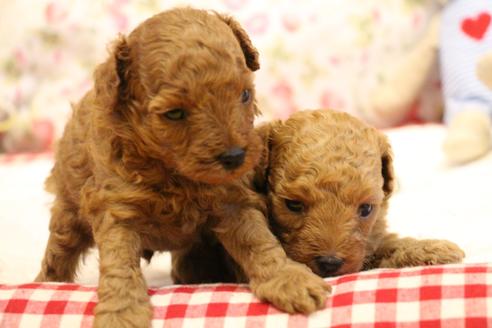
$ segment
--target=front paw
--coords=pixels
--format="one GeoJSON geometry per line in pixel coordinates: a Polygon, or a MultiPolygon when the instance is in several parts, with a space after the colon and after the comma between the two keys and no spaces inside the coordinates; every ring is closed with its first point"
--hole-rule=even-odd
{"type": "Polygon", "coordinates": [[[432,265],[443,264],[460,263],[466,255],[455,243],[445,240],[420,240],[411,246],[395,250],[391,257],[382,261],[381,267],[402,267],[411,266],[432,265]]]}
{"type": "Polygon", "coordinates": [[[120,300],[112,304],[109,302],[99,303],[95,309],[95,317],[93,325],[94,328],[110,328],[114,327],[123,328],[147,328],[151,326],[151,321],[153,313],[152,307],[149,303],[129,304],[124,300],[120,300]]]}
{"type": "Polygon", "coordinates": [[[306,266],[296,263],[289,263],[269,279],[261,280],[251,280],[251,287],[256,296],[263,300],[271,303],[279,309],[289,313],[311,313],[318,309],[324,307],[327,295],[327,292],[331,291],[331,287],[320,277],[312,273],[306,266]]]}
{"type": "Polygon", "coordinates": [[[445,264],[460,263],[464,259],[465,255],[464,251],[458,247],[459,246],[452,242],[445,240],[423,240],[422,243],[423,243],[422,247],[426,255],[424,258],[426,264],[445,264]]]}

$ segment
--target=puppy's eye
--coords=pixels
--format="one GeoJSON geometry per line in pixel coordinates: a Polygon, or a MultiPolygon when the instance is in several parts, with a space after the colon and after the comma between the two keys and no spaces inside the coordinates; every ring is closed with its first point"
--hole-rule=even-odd
{"type": "Polygon", "coordinates": [[[250,101],[251,97],[251,92],[247,89],[246,89],[242,91],[241,98],[241,102],[244,104],[248,103],[250,101]]]}
{"type": "Polygon", "coordinates": [[[186,117],[186,113],[184,109],[180,108],[176,108],[162,114],[164,117],[170,120],[175,121],[182,120],[186,117]]]}
{"type": "Polygon", "coordinates": [[[302,201],[292,200],[286,199],[285,202],[287,208],[291,211],[297,213],[303,212],[305,207],[302,201]]]}
{"type": "Polygon", "coordinates": [[[373,210],[373,205],[365,203],[363,204],[361,204],[358,209],[358,214],[360,218],[365,219],[369,217],[373,210]]]}

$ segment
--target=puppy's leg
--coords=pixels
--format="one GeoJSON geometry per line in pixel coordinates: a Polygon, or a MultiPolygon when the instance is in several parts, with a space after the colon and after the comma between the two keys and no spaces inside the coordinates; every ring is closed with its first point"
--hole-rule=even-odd
{"type": "Polygon", "coordinates": [[[238,280],[234,271],[234,266],[220,243],[216,240],[208,239],[195,243],[189,248],[171,252],[172,258],[172,271],[171,273],[174,283],[186,284],[229,282],[236,282],[238,280]]]}
{"type": "Polygon", "coordinates": [[[239,212],[234,219],[222,220],[220,224],[216,229],[216,235],[233,258],[242,268],[249,279],[251,289],[260,299],[268,301],[280,309],[290,313],[310,313],[324,306],[327,292],[330,288],[323,279],[316,275],[306,266],[289,259],[278,241],[271,232],[264,216],[260,211],[249,208],[239,212]]]}
{"type": "Polygon", "coordinates": [[[370,262],[368,267],[391,268],[396,268],[425,265],[445,264],[452,263],[457,263],[461,262],[465,255],[463,251],[455,244],[446,240],[419,240],[412,238],[400,238],[395,234],[387,234],[384,238],[381,244],[374,254],[372,264],[370,262]]]}
{"type": "Polygon", "coordinates": [[[95,309],[95,316],[94,327],[149,327],[152,316],[152,310],[147,292],[147,287],[140,268],[140,257],[142,253],[141,242],[138,233],[131,229],[124,223],[115,219],[110,214],[108,210],[104,217],[94,228],[94,235],[100,258],[100,274],[98,290],[99,301],[95,309]]]}
{"type": "Polygon", "coordinates": [[[51,211],[50,232],[49,238],[42,264],[41,270],[35,280],[39,282],[44,281],[72,282],[74,279],[80,256],[94,243],[91,234],[89,226],[78,218],[75,208],[59,198],[57,198],[51,211]]]}

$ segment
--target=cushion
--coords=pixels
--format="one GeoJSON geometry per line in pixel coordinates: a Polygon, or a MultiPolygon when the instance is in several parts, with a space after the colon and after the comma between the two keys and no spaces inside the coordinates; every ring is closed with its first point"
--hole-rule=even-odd
{"type": "MultiPolygon", "coordinates": [[[[153,327],[286,327],[433,327],[484,327],[492,325],[492,264],[465,264],[455,265],[398,269],[383,269],[347,275],[326,280],[333,286],[332,294],[328,299],[324,309],[309,316],[301,315],[288,315],[256,299],[245,285],[226,284],[175,286],[148,289],[154,309],[153,327]]],[[[96,288],[74,284],[31,283],[19,285],[0,285],[0,327],[91,327],[94,307],[97,302],[96,288]]]]}

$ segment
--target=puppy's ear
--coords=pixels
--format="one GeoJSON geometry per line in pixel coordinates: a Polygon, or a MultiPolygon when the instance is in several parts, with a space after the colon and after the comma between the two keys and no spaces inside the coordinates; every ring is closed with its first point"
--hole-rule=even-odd
{"type": "Polygon", "coordinates": [[[261,138],[263,142],[263,150],[258,164],[255,168],[255,173],[253,181],[254,187],[258,192],[266,194],[268,191],[268,182],[271,159],[273,158],[272,148],[275,135],[275,128],[281,124],[281,120],[277,120],[262,124],[255,128],[256,131],[261,138]]]}
{"type": "Polygon", "coordinates": [[[114,42],[108,59],[102,64],[97,67],[94,73],[95,88],[96,98],[102,105],[119,114],[124,110],[124,104],[131,98],[130,91],[130,82],[132,78],[130,71],[130,49],[125,37],[121,36],[114,42]]]}
{"type": "Polygon", "coordinates": [[[382,174],[384,181],[383,186],[383,190],[385,194],[385,198],[388,198],[393,193],[395,185],[395,179],[393,165],[393,156],[390,144],[386,136],[381,135],[380,139],[381,161],[381,168],[382,174]]]}
{"type": "Polygon", "coordinates": [[[237,39],[244,54],[247,66],[250,70],[255,71],[260,68],[259,59],[259,54],[257,50],[253,45],[247,33],[235,19],[230,16],[225,15],[217,13],[215,14],[228,25],[231,29],[237,39]]]}

